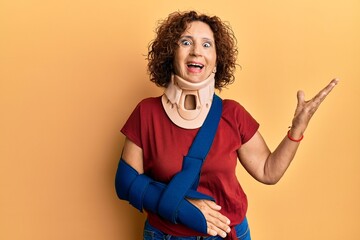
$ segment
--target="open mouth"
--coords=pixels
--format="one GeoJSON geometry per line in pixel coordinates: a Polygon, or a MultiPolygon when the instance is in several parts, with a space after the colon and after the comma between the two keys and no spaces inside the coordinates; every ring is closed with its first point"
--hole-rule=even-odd
{"type": "Polygon", "coordinates": [[[187,64],[188,68],[196,68],[201,70],[204,66],[204,65],[197,63],[191,63],[187,64]]]}

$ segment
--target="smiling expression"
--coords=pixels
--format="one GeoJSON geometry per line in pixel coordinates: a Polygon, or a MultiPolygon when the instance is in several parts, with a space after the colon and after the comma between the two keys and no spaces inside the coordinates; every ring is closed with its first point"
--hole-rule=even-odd
{"type": "Polygon", "coordinates": [[[195,83],[200,82],[208,78],[209,76],[214,70],[216,66],[216,52],[214,36],[213,32],[210,27],[206,23],[199,21],[195,21],[190,23],[185,31],[181,36],[178,42],[179,47],[176,49],[173,63],[174,67],[175,74],[187,81],[195,83]]]}

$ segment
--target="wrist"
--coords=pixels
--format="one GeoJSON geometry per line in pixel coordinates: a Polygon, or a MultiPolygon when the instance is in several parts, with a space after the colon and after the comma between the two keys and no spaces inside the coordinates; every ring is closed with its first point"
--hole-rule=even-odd
{"type": "Polygon", "coordinates": [[[294,142],[300,142],[304,137],[303,133],[305,132],[298,129],[290,127],[290,128],[287,133],[287,135],[288,139],[294,142]]]}

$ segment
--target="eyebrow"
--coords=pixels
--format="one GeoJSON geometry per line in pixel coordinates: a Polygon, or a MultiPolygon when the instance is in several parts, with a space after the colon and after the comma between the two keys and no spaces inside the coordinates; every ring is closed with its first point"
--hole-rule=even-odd
{"type": "MultiPolygon", "coordinates": [[[[179,38],[187,38],[194,39],[192,36],[188,35],[184,35],[179,38]]],[[[204,37],[201,39],[209,41],[214,42],[214,40],[210,38],[204,37]]]]}

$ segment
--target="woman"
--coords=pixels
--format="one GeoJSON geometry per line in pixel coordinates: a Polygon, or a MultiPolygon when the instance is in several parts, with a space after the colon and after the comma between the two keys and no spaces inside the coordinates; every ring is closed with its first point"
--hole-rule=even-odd
{"type": "Polygon", "coordinates": [[[235,61],[237,53],[235,37],[230,27],[225,24],[217,17],[211,17],[192,12],[175,12],[159,25],[156,38],[149,46],[148,65],[151,81],[166,90],[162,96],[145,99],[139,103],[122,129],[122,133],[126,136],[124,147],[116,178],[116,187],[119,197],[128,201],[140,210],[145,209],[148,215],[144,231],[144,239],[251,239],[246,217],[247,199],[236,177],[235,168],[238,158],[244,168],[257,180],[265,184],[274,184],[279,181],[293,159],[310,119],[319,106],[338,81],[334,79],[310,101],[304,101],[304,92],[297,92],[298,102],[291,127],[275,151],[271,152],[258,130],[259,125],[247,111],[238,103],[232,100],[223,100],[220,120],[209,152],[202,166],[196,189],[186,189],[176,211],[167,215],[164,205],[172,206],[166,201],[172,201],[171,197],[164,200],[165,191],[172,188],[173,197],[183,188],[181,181],[174,187],[175,177],[186,171],[185,158],[196,135],[210,113],[215,101],[214,91],[234,82],[235,61]],[[198,211],[203,218],[205,230],[201,231],[201,220],[195,220],[198,211]]]}

